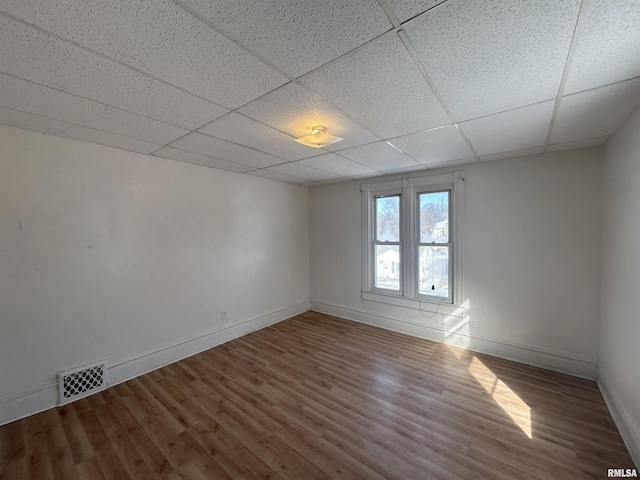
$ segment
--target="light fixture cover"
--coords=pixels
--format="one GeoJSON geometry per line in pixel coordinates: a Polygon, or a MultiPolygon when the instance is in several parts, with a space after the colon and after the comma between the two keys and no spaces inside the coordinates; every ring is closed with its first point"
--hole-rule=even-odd
{"type": "Polygon", "coordinates": [[[312,129],[312,133],[295,139],[295,141],[304,145],[315,148],[321,148],[343,140],[342,137],[335,136],[330,134],[326,132],[326,127],[322,126],[314,126],[312,129]]]}

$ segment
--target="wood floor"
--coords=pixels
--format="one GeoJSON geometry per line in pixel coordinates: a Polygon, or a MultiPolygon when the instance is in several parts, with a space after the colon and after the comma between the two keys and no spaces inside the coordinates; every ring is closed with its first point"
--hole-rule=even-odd
{"type": "Polygon", "coordinates": [[[607,468],[632,468],[632,463],[595,383],[315,313],[311,311],[71,404],[0,427],[0,479],[196,479],[394,479],[467,478],[496,479],[556,479],[607,478],[607,468]]]}

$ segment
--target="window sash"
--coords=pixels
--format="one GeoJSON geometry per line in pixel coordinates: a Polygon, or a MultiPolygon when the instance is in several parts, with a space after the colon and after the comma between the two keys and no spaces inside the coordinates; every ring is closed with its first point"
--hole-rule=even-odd
{"type": "MultiPolygon", "coordinates": [[[[373,250],[373,266],[372,271],[373,277],[373,281],[372,285],[374,290],[383,292],[387,294],[401,295],[403,291],[403,262],[401,242],[384,242],[374,241],[373,250]],[[377,250],[378,246],[398,246],[398,261],[396,262],[392,260],[393,265],[397,263],[396,271],[399,270],[397,273],[398,281],[398,288],[396,289],[379,286],[378,277],[378,266],[380,262],[378,259],[377,250]]],[[[392,268],[389,266],[389,273],[394,276],[397,272],[391,272],[392,268]]]]}
{"type": "Polygon", "coordinates": [[[440,188],[428,189],[427,190],[421,189],[415,193],[415,207],[416,215],[414,218],[417,234],[415,238],[417,243],[426,244],[432,243],[437,244],[452,244],[454,240],[452,236],[453,232],[452,225],[452,189],[448,188],[444,189],[440,188]],[[421,219],[420,196],[426,194],[434,194],[437,193],[447,193],[447,218],[448,222],[447,231],[447,242],[439,242],[436,240],[433,242],[420,242],[421,234],[421,226],[422,224],[421,219]]]}
{"type": "MultiPolygon", "coordinates": [[[[452,272],[453,264],[453,244],[416,244],[418,262],[416,274],[417,274],[416,283],[416,297],[422,300],[440,303],[440,302],[453,303],[453,276],[452,272]],[[444,268],[446,275],[446,296],[421,291],[421,270],[422,264],[420,252],[421,247],[447,249],[446,260],[446,268],[444,268]]],[[[431,269],[431,290],[435,291],[437,286],[440,291],[443,285],[438,280],[442,278],[443,262],[436,262],[437,258],[434,251],[432,258],[431,269]]]]}
{"type": "MultiPolygon", "coordinates": [[[[453,303],[453,298],[454,288],[453,281],[454,241],[452,215],[452,187],[446,188],[421,188],[415,193],[414,202],[415,213],[414,218],[416,232],[415,239],[415,244],[411,246],[415,254],[415,269],[413,273],[413,279],[415,287],[413,292],[415,297],[421,300],[438,303],[442,302],[453,303]],[[435,239],[431,242],[421,242],[422,228],[421,196],[427,194],[434,194],[437,193],[447,193],[447,242],[440,242],[435,239]],[[421,286],[421,247],[443,248],[447,248],[447,263],[446,267],[447,281],[447,296],[433,295],[421,291],[420,284],[421,286]]],[[[435,256],[432,261],[434,287],[437,266],[435,256]]]]}
{"type": "Polygon", "coordinates": [[[404,288],[404,254],[403,249],[404,239],[403,198],[403,193],[401,189],[394,188],[390,190],[387,189],[378,191],[374,194],[370,195],[369,204],[371,208],[370,220],[371,230],[369,234],[371,241],[369,245],[369,266],[370,270],[369,281],[369,291],[381,293],[385,295],[403,296],[404,288]],[[397,246],[399,251],[399,257],[398,261],[400,269],[400,273],[398,276],[398,289],[379,287],[377,280],[377,268],[378,264],[376,252],[376,246],[397,246]],[[397,196],[399,200],[398,237],[398,241],[384,241],[378,240],[378,229],[377,200],[383,198],[392,198],[397,196]]]}

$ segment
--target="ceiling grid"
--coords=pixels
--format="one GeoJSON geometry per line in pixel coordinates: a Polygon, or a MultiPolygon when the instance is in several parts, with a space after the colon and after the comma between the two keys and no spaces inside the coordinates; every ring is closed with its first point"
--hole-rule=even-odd
{"type": "Polygon", "coordinates": [[[189,163],[303,185],[315,185],[363,177],[478,162],[602,144],[640,102],[640,6],[636,0],[490,0],[479,2],[460,0],[332,0],[311,3],[300,0],[150,0],[71,0],[64,2],[5,0],[0,7],[0,123],[189,163]],[[313,126],[326,126],[328,132],[345,140],[319,149],[298,145],[293,139],[310,133],[313,126]]]}

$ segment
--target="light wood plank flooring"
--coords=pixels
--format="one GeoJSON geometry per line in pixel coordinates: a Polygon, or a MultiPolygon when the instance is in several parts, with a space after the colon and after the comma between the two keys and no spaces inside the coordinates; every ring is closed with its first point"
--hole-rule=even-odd
{"type": "Polygon", "coordinates": [[[595,383],[311,312],[306,313],[70,404],[0,427],[0,479],[200,479],[389,479],[470,478],[493,479],[556,479],[607,478],[607,468],[634,467],[595,383]]]}

